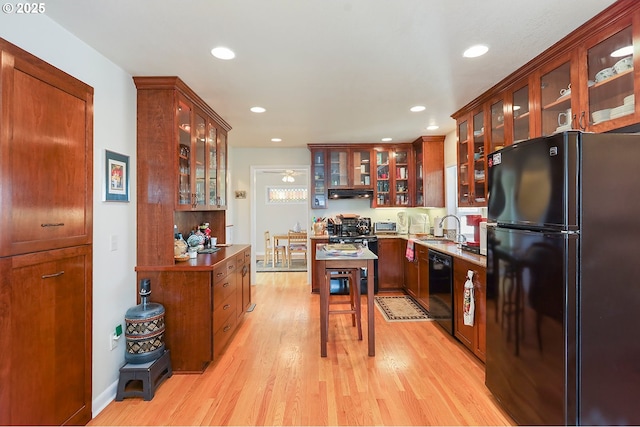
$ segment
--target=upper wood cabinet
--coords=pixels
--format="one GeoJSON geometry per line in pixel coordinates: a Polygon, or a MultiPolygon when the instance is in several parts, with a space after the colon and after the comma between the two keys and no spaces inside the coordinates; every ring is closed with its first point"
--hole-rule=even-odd
{"type": "Polygon", "coordinates": [[[311,188],[310,201],[312,209],[322,209],[327,208],[327,199],[328,195],[326,179],[327,161],[327,150],[322,148],[310,148],[312,161],[312,172],[311,188]]]}
{"type": "Polygon", "coordinates": [[[21,55],[27,53],[0,39],[0,112],[0,189],[2,193],[0,215],[0,257],[92,243],[93,171],[93,89],[49,65],[44,66],[21,55]]]}
{"type": "Polygon", "coordinates": [[[451,116],[457,121],[459,182],[459,206],[482,206],[486,204],[486,155],[514,142],[573,129],[598,133],[640,124],[640,54],[640,3],[633,0],[619,0],[611,6],[451,116]]]}
{"type": "Polygon", "coordinates": [[[160,186],[165,191],[171,187],[175,190],[175,210],[195,211],[225,209],[226,205],[227,143],[226,136],[231,127],[194,93],[178,77],[133,77],[138,91],[138,141],[139,161],[143,164],[142,170],[137,170],[142,176],[144,195],[150,186],[160,186]]]}
{"type": "Polygon", "coordinates": [[[413,145],[415,156],[415,206],[420,207],[445,207],[444,162],[444,136],[423,136],[414,141],[413,145]]]}
{"type": "Polygon", "coordinates": [[[328,186],[333,189],[346,188],[372,188],[373,184],[373,180],[371,176],[372,158],[372,151],[370,147],[346,147],[342,146],[341,148],[332,148],[327,150],[329,166],[329,181],[328,186]]]}

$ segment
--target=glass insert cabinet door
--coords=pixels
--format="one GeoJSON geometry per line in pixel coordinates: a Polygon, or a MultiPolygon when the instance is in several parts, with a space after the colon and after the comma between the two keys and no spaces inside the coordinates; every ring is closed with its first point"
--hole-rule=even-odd
{"type": "Polygon", "coordinates": [[[405,150],[397,150],[394,151],[394,161],[395,177],[394,181],[395,203],[396,206],[407,206],[410,204],[409,185],[409,152],[405,150]]]}
{"type": "Polygon", "coordinates": [[[514,142],[526,140],[531,138],[530,127],[529,95],[529,85],[526,85],[521,88],[513,92],[513,103],[512,107],[513,127],[513,138],[514,142]]]}
{"type": "Polygon", "coordinates": [[[390,158],[389,151],[376,151],[376,202],[377,206],[389,206],[391,201],[390,188],[390,158]]]}
{"type": "Polygon", "coordinates": [[[208,202],[209,206],[216,206],[218,201],[217,196],[217,130],[213,123],[208,123],[207,144],[207,150],[208,154],[207,158],[208,176],[209,181],[208,190],[209,195],[208,202]]]}
{"type": "Polygon", "coordinates": [[[204,117],[198,114],[195,114],[195,185],[195,205],[200,206],[205,205],[206,185],[207,185],[206,178],[206,122],[204,117]]]}
{"type": "Polygon", "coordinates": [[[365,150],[355,149],[352,151],[353,175],[353,185],[355,186],[372,187],[371,174],[371,150],[365,150]]]}
{"type": "Polygon", "coordinates": [[[636,113],[635,112],[632,29],[630,25],[587,50],[588,98],[589,117],[580,116],[580,126],[583,130],[588,125],[593,126],[636,113]]]}
{"type": "Polygon", "coordinates": [[[482,204],[486,202],[485,167],[485,136],[484,113],[482,110],[473,115],[473,174],[472,178],[474,183],[472,191],[472,204],[482,204]]]}
{"type": "Polygon", "coordinates": [[[217,197],[218,201],[217,206],[222,207],[226,207],[226,192],[227,158],[227,138],[226,134],[222,132],[218,132],[218,153],[219,161],[218,165],[217,192],[217,197]]]}
{"type": "Polygon", "coordinates": [[[468,206],[470,202],[469,164],[469,143],[468,121],[465,121],[458,123],[458,148],[457,146],[459,163],[458,178],[458,189],[459,205],[464,206],[468,206]]]}
{"type": "Polygon", "coordinates": [[[540,85],[541,91],[541,115],[542,135],[546,136],[554,133],[572,129],[576,127],[575,115],[572,111],[571,72],[571,63],[567,61],[548,72],[541,77],[540,85]]]}
{"type": "Polygon", "coordinates": [[[192,112],[190,106],[181,100],[179,100],[177,109],[178,139],[178,188],[177,190],[178,198],[177,202],[178,206],[191,206],[192,202],[191,173],[192,174],[191,120],[192,112]]]}
{"type": "Polygon", "coordinates": [[[316,150],[312,152],[313,158],[312,170],[313,178],[311,200],[311,207],[315,209],[322,208],[327,208],[327,190],[325,181],[326,151],[324,150],[316,150]]]}
{"type": "MultiPolygon", "coordinates": [[[[492,152],[505,146],[505,128],[504,107],[504,103],[501,99],[500,101],[493,103],[490,110],[491,118],[491,129],[490,146],[488,152],[492,152]]],[[[474,153],[474,157],[483,157],[487,154],[483,152],[474,153]]]]}
{"type": "Polygon", "coordinates": [[[336,150],[332,149],[329,154],[330,158],[330,162],[329,166],[330,170],[330,187],[344,187],[348,186],[348,150],[336,150]]]}

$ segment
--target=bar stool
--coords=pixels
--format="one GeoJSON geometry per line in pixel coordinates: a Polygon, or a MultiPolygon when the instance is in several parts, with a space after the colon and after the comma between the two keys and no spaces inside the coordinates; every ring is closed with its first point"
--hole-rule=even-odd
{"type": "MultiPolygon", "coordinates": [[[[334,314],[351,314],[352,318],[352,326],[357,327],[358,337],[359,341],[363,339],[362,333],[361,316],[361,295],[359,283],[360,275],[360,268],[341,268],[337,269],[325,269],[327,285],[322,288],[329,303],[324,307],[321,306],[321,310],[326,310],[326,329],[328,330],[329,315],[334,314]],[[331,280],[336,278],[348,280],[349,286],[349,299],[346,299],[342,296],[330,295],[330,287],[328,284],[331,280]],[[338,309],[330,309],[336,305],[348,306],[348,308],[338,309]]],[[[327,336],[321,336],[321,349],[326,352],[327,336]]],[[[325,357],[327,353],[321,355],[325,357]]]]}

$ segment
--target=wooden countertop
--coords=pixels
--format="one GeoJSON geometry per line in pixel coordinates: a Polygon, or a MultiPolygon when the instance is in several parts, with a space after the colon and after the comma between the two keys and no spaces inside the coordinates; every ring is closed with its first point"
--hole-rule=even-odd
{"type": "Polygon", "coordinates": [[[135,271],[212,271],[215,267],[251,247],[247,244],[235,244],[227,247],[222,247],[217,252],[210,254],[198,254],[197,258],[184,261],[176,261],[173,265],[151,266],[136,266],[135,271]]]}

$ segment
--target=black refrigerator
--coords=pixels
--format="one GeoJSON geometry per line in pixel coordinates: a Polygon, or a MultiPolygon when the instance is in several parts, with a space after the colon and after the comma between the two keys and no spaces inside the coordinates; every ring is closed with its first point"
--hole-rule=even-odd
{"type": "Polygon", "coordinates": [[[640,134],[593,134],[571,131],[517,143],[488,155],[488,219],[487,248],[487,313],[486,385],[506,411],[521,425],[640,425],[640,238],[640,134]]]}

